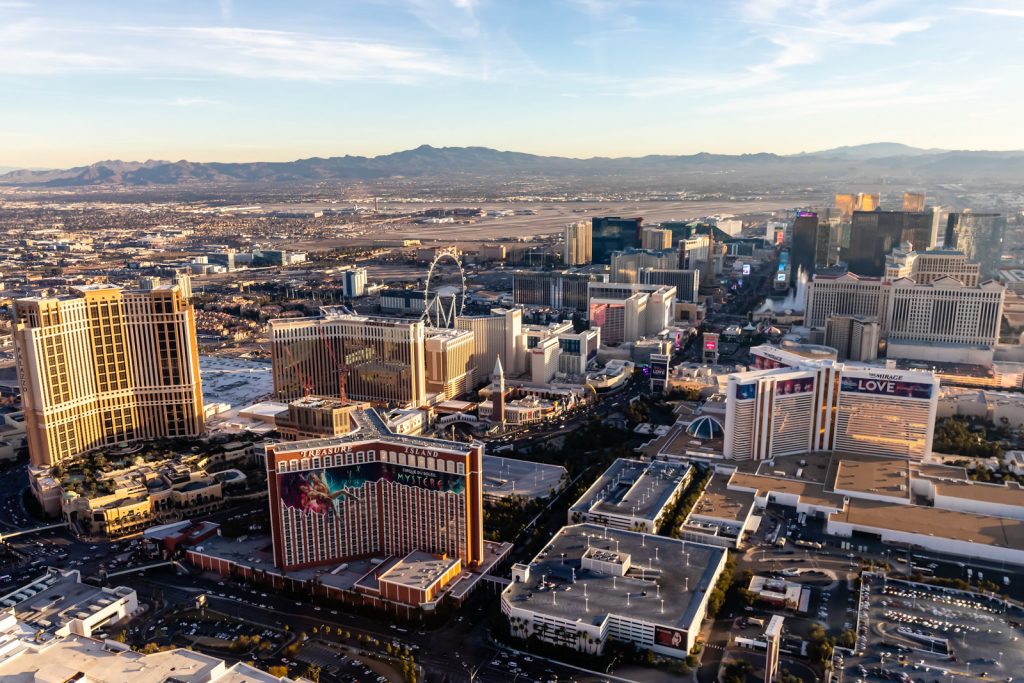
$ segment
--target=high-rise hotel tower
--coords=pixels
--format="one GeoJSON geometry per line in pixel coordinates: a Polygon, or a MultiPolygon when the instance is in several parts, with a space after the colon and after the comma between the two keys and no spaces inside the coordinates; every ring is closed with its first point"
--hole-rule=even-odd
{"type": "Polygon", "coordinates": [[[69,296],[23,298],[14,303],[14,340],[32,466],[47,467],[99,447],[150,438],[198,436],[204,429],[203,408],[194,312],[178,285],[163,285],[144,291],[127,291],[112,285],[98,284],[73,287],[69,296]]]}
{"type": "Polygon", "coordinates": [[[390,405],[420,406],[426,397],[425,344],[425,327],[422,321],[382,317],[353,315],[333,307],[322,307],[320,317],[271,320],[269,325],[272,350],[274,388],[278,399],[293,400],[308,395],[340,397],[343,377],[346,396],[354,400],[390,405]]]}
{"type": "Polygon", "coordinates": [[[353,410],[351,431],[343,436],[271,445],[268,449],[267,466],[274,563],[284,571],[341,562],[353,559],[407,554],[418,550],[460,559],[465,566],[476,567],[484,558],[482,496],[482,446],[392,433],[374,410],[353,410]]]}

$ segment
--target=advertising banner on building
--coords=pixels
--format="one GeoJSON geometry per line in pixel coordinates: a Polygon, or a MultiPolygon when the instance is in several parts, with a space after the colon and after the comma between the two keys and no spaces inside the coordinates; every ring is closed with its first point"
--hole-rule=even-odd
{"type": "Polygon", "coordinates": [[[812,392],[814,389],[814,381],[813,377],[806,377],[800,378],[781,380],[776,383],[776,395],[780,396],[812,392]]]}
{"type": "Polygon", "coordinates": [[[749,400],[755,398],[757,391],[757,386],[756,382],[751,384],[740,384],[736,385],[735,394],[735,398],[739,400],[749,400]]]}
{"type": "Polygon", "coordinates": [[[655,626],[655,644],[670,648],[682,650],[686,648],[686,642],[685,633],[679,630],[660,626],[655,626]]]}
{"type": "Polygon", "coordinates": [[[346,496],[360,498],[365,488],[381,480],[387,482],[440,492],[463,494],[465,485],[464,477],[453,474],[437,472],[388,463],[370,462],[307,471],[278,474],[278,488],[283,506],[323,514],[333,511],[337,502],[343,502],[346,496]]]}
{"type": "Polygon", "coordinates": [[[904,381],[882,377],[858,377],[844,376],[841,381],[841,392],[883,395],[919,399],[931,399],[933,388],[931,384],[904,381]]]}

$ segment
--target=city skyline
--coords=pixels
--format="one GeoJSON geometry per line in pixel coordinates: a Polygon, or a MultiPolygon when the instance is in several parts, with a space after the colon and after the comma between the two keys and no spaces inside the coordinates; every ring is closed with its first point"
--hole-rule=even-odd
{"type": "Polygon", "coordinates": [[[480,146],[571,157],[760,152],[791,153],[888,140],[925,148],[1024,149],[1024,134],[1012,123],[1021,103],[1012,88],[1024,60],[1016,38],[1024,22],[1021,5],[1003,2],[735,2],[709,7],[653,2],[614,3],[591,0],[508,5],[474,0],[371,0],[338,7],[309,2],[285,12],[274,7],[230,2],[195,2],[125,8],[112,3],[91,4],[87,13],[71,3],[0,2],[1,86],[18,95],[0,116],[4,129],[0,167],[68,167],[111,158],[210,161],[281,161],[313,156],[375,155],[418,146],[480,146]],[[946,106],[951,102],[986,106],[946,106]]]}

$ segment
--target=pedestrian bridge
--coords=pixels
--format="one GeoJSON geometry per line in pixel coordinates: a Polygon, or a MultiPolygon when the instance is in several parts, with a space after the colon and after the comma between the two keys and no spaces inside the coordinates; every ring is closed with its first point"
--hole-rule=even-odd
{"type": "Polygon", "coordinates": [[[11,539],[26,535],[34,534],[40,532],[55,529],[68,527],[67,522],[61,522],[57,523],[46,525],[0,534],[0,542],[5,542],[11,539]]]}

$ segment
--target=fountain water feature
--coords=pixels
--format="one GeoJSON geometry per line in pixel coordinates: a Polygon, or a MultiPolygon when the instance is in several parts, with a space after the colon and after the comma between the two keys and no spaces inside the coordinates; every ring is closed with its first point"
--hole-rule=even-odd
{"type": "Polygon", "coordinates": [[[799,312],[805,309],[807,293],[807,287],[809,280],[808,274],[800,267],[794,280],[795,286],[789,290],[785,298],[779,299],[768,298],[755,313],[775,312],[779,313],[790,312],[799,312]]]}

